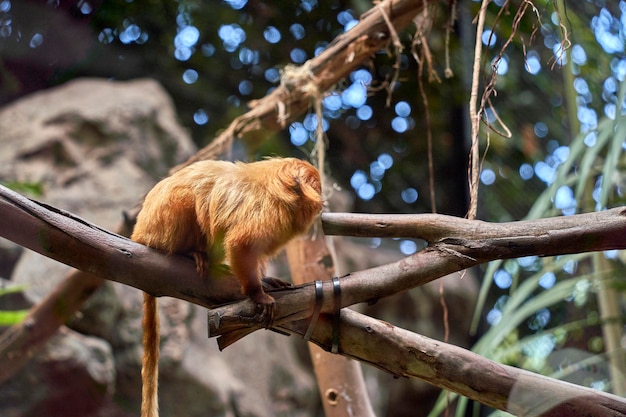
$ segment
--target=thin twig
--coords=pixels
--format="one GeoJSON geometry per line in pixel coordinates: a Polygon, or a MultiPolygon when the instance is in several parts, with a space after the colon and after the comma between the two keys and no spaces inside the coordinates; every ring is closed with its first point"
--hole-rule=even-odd
{"type": "Polygon", "coordinates": [[[478,17],[475,45],[472,82],[469,107],[469,113],[471,124],[471,146],[468,170],[468,174],[470,193],[470,203],[467,215],[467,219],[476,219],[477,215],[478,201],[478,191],[480,170],[479,165],[480,156],[479,153],[479,133],[482,108],[478,108],[478,95],[480,70],[482,59],[482,32],[483,34],[487,7],[491,0],[483,0],[481,6],[478,17]]]}

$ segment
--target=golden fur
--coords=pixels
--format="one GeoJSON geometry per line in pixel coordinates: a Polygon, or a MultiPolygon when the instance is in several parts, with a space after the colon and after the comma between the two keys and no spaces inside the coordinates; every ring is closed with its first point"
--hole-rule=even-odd
{"type": "MultiPolygon", "coordinates": [[[[263,291],[261,270],[265,262],[293,237],[306,231],[322,208],[320,174],[310,163],[293,158],[273,158],[251,163],[216,161],[201,161],[184,168],[160,182],[147,194],[131,238],[135,241],[170,254],[192,254],[196,261],[198,272],[207,275],[208,265],[225,261],[239,281],[245,294],[262,307],[268,322],[272,320],[274,312],[274,299],[263,291]]],[[[144,293],[144,354],[142,374],[142,417],[156,417],[158,413],[157,387],[158,383],[158,318],[155,298],[144,293]]]]}

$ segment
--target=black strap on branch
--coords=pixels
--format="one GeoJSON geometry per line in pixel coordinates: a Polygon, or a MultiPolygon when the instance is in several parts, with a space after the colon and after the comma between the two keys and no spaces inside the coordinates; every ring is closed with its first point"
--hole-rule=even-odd
{"type": "MultiPolygon", "coordinates": [[[[341,290],[339,278],[336,277],[332,279],[334,308],[333,319],[332,339],[331,352],[334,353],[338,353],[339,349],[339,329],[340,323],[342,302],[341,301],[341,290]]],[[[306,331],[303,337],[304,341],[309,341],[320,315],[323,303],[323,282],[319,280],[315,280],[315,306],[306,331]]]]}
{"type": "Polygon", "coordinates": [[[313,330],[319,318],[319,317],[323,303],[323,282],[320,280],[315,280],[315,305],[313,313],[310,319],[309,325],[305,334],[303,338],[305,341],[309,341],[313,330]]]}
{"type": "Polygon", "coordinates": [[[332,339],[331,353],[338,353],[339,349],[339,330],[341,314],[341,290],[339,278],[335,277],[332,281],[333,285],[334,307],[334,311],[332,339]]]}

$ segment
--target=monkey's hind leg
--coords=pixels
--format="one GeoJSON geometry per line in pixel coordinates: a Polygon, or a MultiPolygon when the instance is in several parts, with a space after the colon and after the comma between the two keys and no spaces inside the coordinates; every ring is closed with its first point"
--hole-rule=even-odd
{"type": "Polygon", "coordinates": [[[275,302],[274,298],[264,292],[263,283],[261,277],[259,261],[261,254],[257,252],[250,246],[243,246],[239,247],[234,247],[229,251],[230,259],[230,266],[233,273],[239,280],[243,291],[251,300],[257,304],[258,314],[255,318],[264,323],[266,327],[270,327],[275,317],[275,302]]]}

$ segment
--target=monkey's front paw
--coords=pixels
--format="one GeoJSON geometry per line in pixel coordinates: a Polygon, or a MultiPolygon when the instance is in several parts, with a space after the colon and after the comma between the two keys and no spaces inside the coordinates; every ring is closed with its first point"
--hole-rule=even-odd
{"type": "Polygon", "coordinates": [[[256,303],[257,309],[255,317],[259,322],[263,322],[266,328],[269,328],[273,322],[275,317],[275,302],[274,298],[264,292],[260,292],[250,297],[252,301],[256,303]]]}

